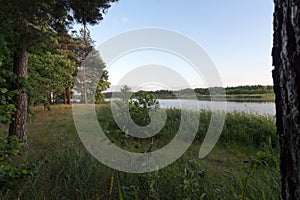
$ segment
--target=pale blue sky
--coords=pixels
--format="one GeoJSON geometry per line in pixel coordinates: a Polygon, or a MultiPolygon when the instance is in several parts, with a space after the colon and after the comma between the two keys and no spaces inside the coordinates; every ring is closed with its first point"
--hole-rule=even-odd
{"type": "MultiPolygon", "coordinates": [[[[117,34],[131,30],[147,27],[155,27],[169,29],[176,31],[183,34],[192,39],[204,49],[213,61],[219,72],[225,86],[250,85],[260,84],[263,85],[268,85],[272,84],[271,72],[272,68],[271,58],[272,36],[272,26],[273,4],[273,0],[192,0],[188,1],[170,0],[121,0],[109,9],[103,21],[98,25],[90,28],[91,34],[97,45],[117,34]]],[[[115,71],[108,69],[110,73],[110,80],[113,85],[124,75],[124,71],[119,73],[115,71]]],[[[201,85],[200,81],[193,80],[193,88],[201,85]]]]}

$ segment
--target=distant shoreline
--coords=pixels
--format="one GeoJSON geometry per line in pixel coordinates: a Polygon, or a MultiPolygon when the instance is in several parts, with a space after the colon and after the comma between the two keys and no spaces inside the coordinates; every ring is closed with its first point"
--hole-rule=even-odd
{"type": "MultiPolygon", "coordinates": [[[[273,86],[267,86],[255,85],[253,86],[244,86],[221,88],[222,87],[206,88],[197,88],[193,89],[189,88],[175,91],[169,90],[144,91],[141,90],[133,93],[133,97],[139,96],[140,92],[145,92],[150,94],[154,94],[158,99],[167,99],[186,98],[192,98],[196,96],[198,100],[206,100],[210,101],[212,99],[216,101],[223,101],[221,100],[240,102],[275,102],[275,96],[273,90],[273,86]],[[225,91],[225,96],[224,94],[225,91]]],[[[104,92],[105,98],[118,97],[122,92],[104,92]]]]}
{"type": "MultiPolygon", "coordinates": [[[[222,101],[227,100],[225,101],[240,102],[275,102],[275,96],[271,94],[269,95],[253,94],[255,95],[238,94],[236,95],[227,95],[223,96],[215,95],[196,95],[197,99],[200,100],[205,100],[210,101],[212,96],[214,101],[222,101]]],[[[166,97],[158,96],[158,99],[175,99],[178,97],[169,97],[171,96],[166,97]]],[[[194,98],[191,96],[179,96],[179,98],[187,98],[185,99],[194,98]]]]}

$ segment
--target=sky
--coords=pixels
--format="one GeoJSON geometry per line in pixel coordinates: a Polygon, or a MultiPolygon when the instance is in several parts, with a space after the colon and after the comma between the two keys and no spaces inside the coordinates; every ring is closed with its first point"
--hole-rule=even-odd
{"type": "MultiPolygon", "coordinates": [[[[109,39],[119,34],[129,31],[143,28],[152,27],[170,30],[177,32],[191,39],[201,47],[202,47],[213,62],[216,68],[219,73],[224,86],[257,85],[272,85],[272,80],[271,71],[273,67],[271,63],[273,0],[192,0],[188,1],[170,0],[122,0],[113,4],[101,22],[97,25],[89,28],[92,38],[96,41],[96,45],[100,45],[109,39]]],[[[191,87],[205,87],[205,77],[196,76],[189,68],[188,63],[173,55],[163,52],[152,50],[136,51],[124,56],[107,67],[112,85],[118,85],[121,79],[134,68],[140,66],[154,64],[161,64],[172,68],[180,74],[182,74],[191,87]]],[[[179,84],[173,87],[175,88],[186,87],[179,84]]]]}

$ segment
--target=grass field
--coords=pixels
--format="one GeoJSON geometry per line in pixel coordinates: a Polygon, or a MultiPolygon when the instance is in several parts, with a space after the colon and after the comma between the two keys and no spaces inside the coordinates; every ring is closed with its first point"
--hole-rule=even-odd
{"type": "MultiPolygon", "coordinates": [[[[14,158],[13,165],[18,165],[28,163],[35,163],[36,168],[32,171],[32,175],[12,183],[9,187],[2,191],[2,199],[146,199],[256,199],[279,199],[280,189],[278,163],[278,146],[274,118],[270,116],[258,116],[242,113],[227,114],[224,129],[217,145],[209,155],[202,160],[197,157],[199,149],[207,129],[211,112],[203,111],[198,131],[194,143],[180,159],[167,167],[158,171],[144,174],[133,174],[116,171],[105,166],[88,153],[82,144],[78,136],[73,122],[71,106],[58,105],[51,107],[51,111],[44,111],[43,107],[36,107],[30,108],[34,114],[29,120],[28,133],[30,150],[26,153],[14,158]]],[[[144,140],[128,137],[118,129],[113,120],[109,107],[105,105],[96,106],[98,119],[103,129],[111,131],[109,137],[117,145],[123,148],[138,152],[145,151],[150,141],[149,139],[144,140]]],[[[178,117],[180,117],[180,110],[167,110],[168,120],[164,129],[151,140],[155,148],[160,148],[172,139],[172,133],[178,129],[178,117]]]]}

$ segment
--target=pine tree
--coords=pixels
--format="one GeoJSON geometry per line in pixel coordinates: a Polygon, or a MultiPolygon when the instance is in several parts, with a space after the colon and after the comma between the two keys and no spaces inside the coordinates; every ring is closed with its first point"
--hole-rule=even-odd
{"type": "Polygon", "coordinates": [[[28,76],[28,52],[34,52],[46,43],[50,41],[50,38],[57,37],[58,33],[69,29],[72,23],[75,22],[82,23],[85,27],[89,24],[94,25],[100,21],[112,2],[117,0],[91,0],[87,1],[79,0],[52,0],[48,1],[38,0],[33,1],[31,0],[9,0],[0,0],[0,31],[3,35],[3,39],[7,42],[7,46],[12,53],[13,59],[13,72],[17,78],[17,84],[15,84],[13,89],[18,91],[14,98],[14,103],[16,107],[16,111],[13,116],[14,121],[10,124],[9,131],[9,135],[13,135],[26,141],[27,139],[27,130],[26,126],[28,102],[28,98],[25,83],[28,76]]]}

